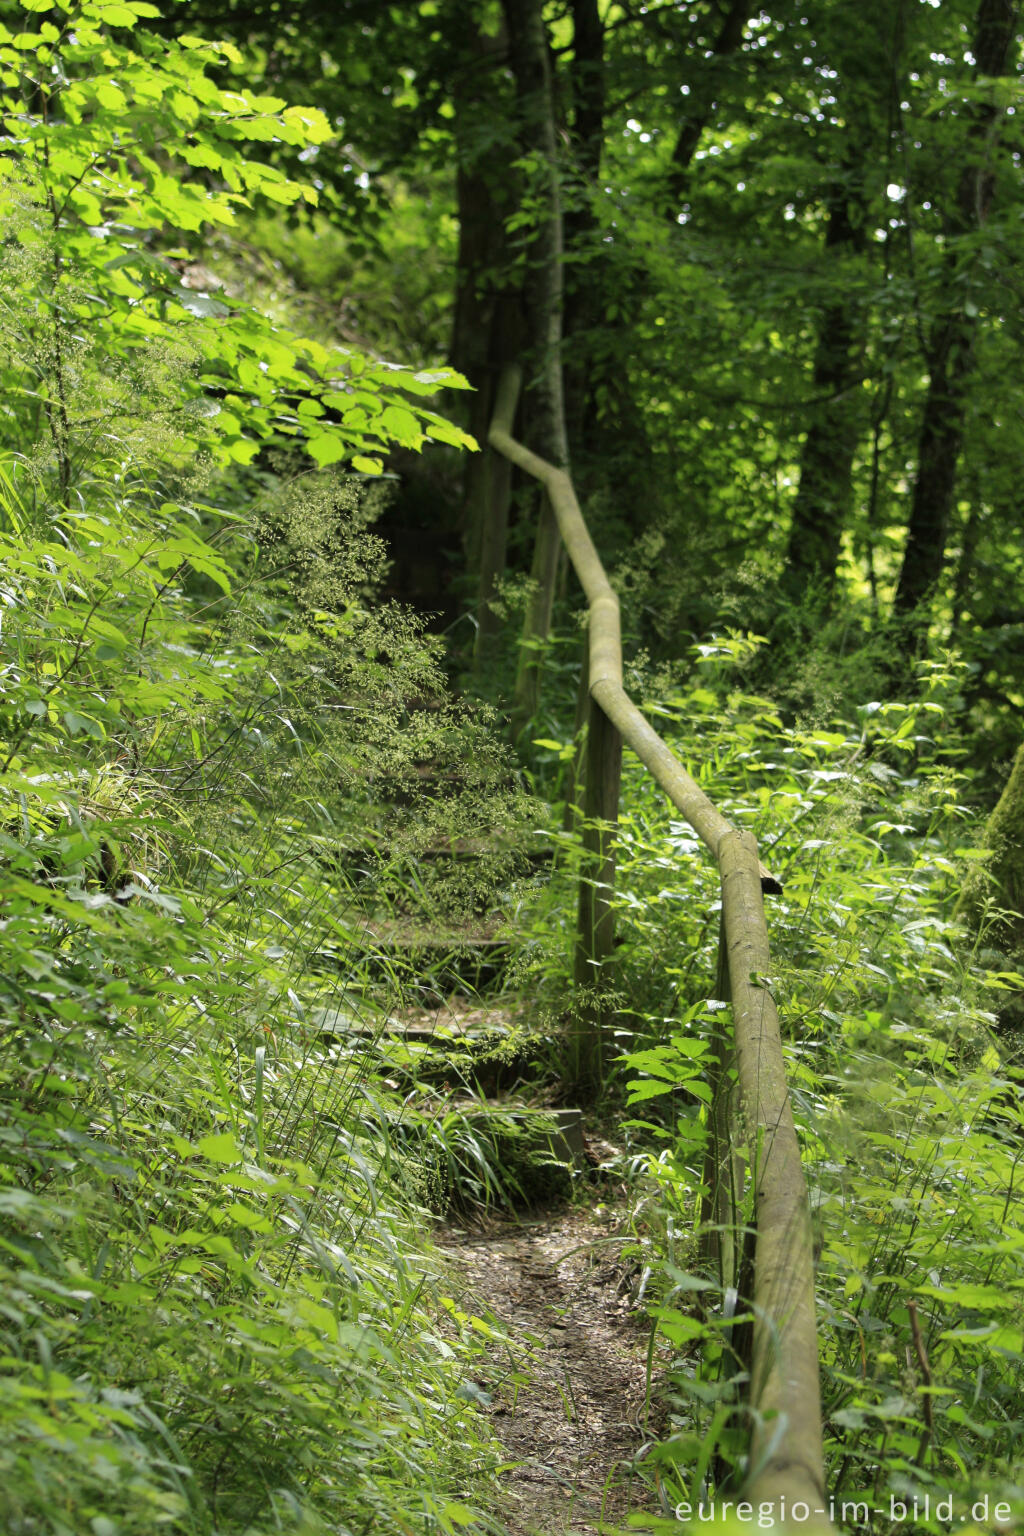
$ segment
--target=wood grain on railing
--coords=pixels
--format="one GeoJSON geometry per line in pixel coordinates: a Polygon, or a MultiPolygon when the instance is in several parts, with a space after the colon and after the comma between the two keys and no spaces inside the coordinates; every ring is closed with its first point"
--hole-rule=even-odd
{"type": "MultiPolygon", "coordinates": [[[[722,884],[722,935],[732,1011],[739,1122],[729,1125],[733,1145],[743,1156],[753,1187],[755,1246],[752,1294],[745,1299],[754,1312],[749,1399],[753,1426],[745,1498],[773,1508],[777,1528],[821,1533],[832,1529],[825,1492],[814,1294],[814,1264],[808,1196],[788,1092],[778,1016],[770,985],[769,941],[761,891],[780,888],[760,863],[755,838],[723,817],[624,691],[618,602],[589,533],[568,474],[530,451],[512,436],[522,374],[513,367],[499,381],[489,446],[542,483],[589,607],[589,695],[603,717],[594,735],[606,760],[615,761],[608,728],[618,732],[715,857],[722,884]]],[[[608,902],[608,847],[598,845],[598,867],[606,873],[596,884],[608,902]]]]}

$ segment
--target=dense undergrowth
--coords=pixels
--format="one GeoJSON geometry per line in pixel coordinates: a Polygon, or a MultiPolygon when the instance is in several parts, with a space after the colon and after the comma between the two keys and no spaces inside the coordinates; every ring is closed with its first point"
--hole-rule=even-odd
{"type": "Polygon", "coordinates": [[[11,1536],[451,1529],[480,1522],[496,1453],[460,1386],[488,1332],[447,1315],[423,1220],[428,1202],[443,1208],[452,1179],[486,1176],[486,1149],[383,1079],[373,1046],[389,1010],[419,1002],[432,979],[374,954],[367,927],[383,909],[471,911],[516,874],[512,843],[467,875],[445,847],[503,825],[513,841],[527,807],[485,717],[448,698],[436,648],[410,615],[376,598],[385,560],[367,482],[329,467],[344,457],[366,462],[388,442],[462,437],[423,405],[439,381],[303,339],[250,308],[197,289],[180,232],[233,221],[235,207],[259,190],[288,205],[305,190],[244,157],[245,140],[317,141],[319,116],[213,84],[208,67],[231,68],[233,52],[189,38],[172,45],[143,31],[152,6],[84,4],[51,20],[38,2],[2,37],[6,120],[0,434],[0,999],[0,1523],[11,1536]],[[458,788],[458,805],[422,789],[424,761],[458,788]],[[430,880],[412,889],[422,850],[433,853],[430,880]],[[216,169],[220,183],[174,171],[216,169]]]}
{"type": "MultiPolygon", "coordinates": [[[[1002,1007],[1021,985],[1008,960],[959,909],[961,892],[984,858],[963,720],[962,666],[952,657],[924,663],[906,699],[865,700],[845,716],[839,703],[802,720],[783,719],[779,700],[743,689],[758,641],[730,634],[697,647],[688,680],[637,675],[662,733],[725,815],[756,832],[763,857],[784,888],[768,900],[775,994],[782,1017],[794,1107],[810,1182],[816,1235],[829,1488],[849,1525],[888,1531],[891,1507],[917,1508],[912,1529],[942,1529],[942,1501],[951,1499],[957,1521],[1001,1504],[1003,1520],[1024,1505],[1019,1473],[1024,1312],[1017,1191],[1022,1157],[1019,1039],[1000,1027],[1002,1007]]],[[[672,1345],[669,1434],[646,1457],[666,1511],[722,1492],[742,1465],[749,1425],[737,1403],[743,1376],[733,1350],[746,1314],[708,1278],[696,1229],[707,1133],[708,1073],[727,1011],[714,997],[718,935],[718,875],[689,827],[677,821],[651,779],[627,753],[618,844],[615,1000],[623,1050],[610,1088],[628,1091],[635,1149],[654,1144],[636,1193],[640,1250],[651,1269],[655,1331],[672,1345]]],[[[551,778],[557,742],[544,739],[539,773],[551,778]]],[[[568,840],[565,871],[576,867],[568,840]]]]}
{"type": "MultiPolygon", "coordinates": [[[[488,743],[444,706],[416,729],[401,729],[410,691],[441,686],[428,653],[399,615],[363,620],[354,593],[346,613],[318,608],[315,626],[279,616],[281,574],[235,553],[248,594],[226,604],[194,577],[169,584],[136,557],[159,544],[145,497],[127,495],[69,524],[23,522],[4,539],[7,758],[3,775],[2,1063],[4,1364],[1,1501],[10,1532],[238,1531],[451,1528],[470,1517],[460,1499],[483,1485],[493,1454],[457,1389],[479,1342],[438,1328],[438,1278],[422,1240],[430,1158],[459,1156],[456,1134],[379,1079],[373,1047],[384,1008],[415,1000],[428,978],[370,973],[363,931],[375,893],[391,892],[411,851],[439,836],[436,807],[417,824],[415,801],[373,815],[375,774],[412,781],[426,739],[437,754],[474,750],[477,781],[488,778],[488,743]],[[343,850],[363,829],[363,857],[349,870],[343,850]],[[342,1010],[346,1032],[324,1037],[320,1020],[342,1010]],[[117,724],[87,730],[108,702],[117,724]]],[[[374,557],[358,530],[357,500],[345,485],[318,484],[312,508],[329,502],[336,604],[339,540],[365,577],[374,557]]]]}

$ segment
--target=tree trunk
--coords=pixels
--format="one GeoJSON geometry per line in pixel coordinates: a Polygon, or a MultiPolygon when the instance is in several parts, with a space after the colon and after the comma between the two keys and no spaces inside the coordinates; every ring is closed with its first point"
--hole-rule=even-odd
{"type": "MultiPolygon", "coordinates": [[[[856,299],[848,296],[837,273],[836,299],[823,312],[818,334],[813,377],[814,395],[820,398],[804,442],[786,557],[786,587],[797,601],[810,594],[823,607],[830,600],[852,496],[852,467],[860,432],[859,402],[850,396],[855,386],[862,331],[861,317],[856,299]]],[[[866,214],[862,166],[857,165],[840,174],[830,188],[825,248],[834,265],[864,251],[866,214]]]]}
{"type": "MultiPolygon", "coordinates": [[[[530,409],[530,446],[545,460],[567,470],[569,460],[561,369],[563,282],[563,239],[557,143],[549,50],[542,0],[504,0],[511,63],[516,82],[522,151],[533,158],[540,212],[530,243],[524,302],[528,348],[532,357],[535,382],[530,409]]],[[[517,739],[538,707],[543,648],[549,633],[557,571],[559,542],[556,522],[545,497],[540,513],[533,566],[534,586],[523,629],[512,721],[517,739]]]]}
{"type": "Polygon", "coordinates": [[[858,277],[867,276],[866,254],[875,244],[868,237],[872,198],[893,174],[886,171],[904,90],[905,0],[863,0],[860,8],[837,12],[830,50],[840,82],[837,88],[845,126],[825,197],[824,279],[831,288],[818,322],[813,376],[814,407],[808,421],[787,549],[785,585],[795,601],[810,599],[808,617],[829,608],[843,539],[853,499],[853,465],[862,430],[867,425],[858,377],[865,339],[865,303],[857,291],[858,277]]]}
{"type": "Polygon", "coordinates": [[[1003,915],[993,919],[986,938],[1015,957],[1024,956],[1024,746],[1018,749],[1008,781],[986,825],[984,843],[992,855],[985,869],[973,874],[965,884],[957,911],[974,927],[980,927],[990,903],[1003,915]]]}
{"type": "Polygon", "coordinates": [[[908,536],[894,603],[896,614],[909,614],[930,600],[943,571],[965,417],[966,387],[974,362],[976,320],[962,312],[947,315],[933,330],[930,351],[929,385],[919,433],[918,465],[908,529],[908,536]]]}
{"type": "MultiPolygon", "coordinates": [[[[977,307],[966,299],[960,240],[982,227],[990,208],[994,183],[991,160],[1003,110],[994,104],[979,104],[969,113],[964,166],[948,221],[946,309],[933,323],[929,348],[929,382],[919,434],[918,464],[903,562],[894,601],[894,613],[907,617],[930,602],[943,572],[959,456],[963,438],[969,380],[974,364],[977,330],[977,307]]],[[[1010,69],[1020,10],[1015,0],[980,0],[974,35],[975,80],[1004,75],[1010,69]]],[[[925,629],[918,626],[913,647],[923,644],[925,629]]]]}
{"type": "Polygon", "coordinates": [[[568,468],[568,459],[561,374],[563,283],[563,236],[555,116],[548,39],[541,0],[504,0],[511,62],[515,78],[520,121],[520,141],[523,152],[535,159],[537,180],[533,188],[540,207],[537,225],[529,241],[528,272],[523,301],[528,329],[527,346],[533,354],[535,384],[530,411],[532,446],[540,456],[562,468],[568,468]]]}

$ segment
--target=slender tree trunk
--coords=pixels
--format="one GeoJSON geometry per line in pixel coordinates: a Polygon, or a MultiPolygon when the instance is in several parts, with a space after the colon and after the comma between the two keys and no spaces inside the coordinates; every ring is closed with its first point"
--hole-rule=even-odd
{"type": "MultiPolygon", "coordinates": [[[[933,596],[944,568],[959,456],[963,439],[969,381],[974,365],[978,325],[977,306],[966,301],[960,241],[983,225],[990,209],[994,184],[992,157],[998,138],[1002,109],[994,104],[980,104],[970,113],[965,150],[966,159],[948,221],[946,309],[934,322],[929,345],[929,383],[919,433],[918,464],[903,562],[894,601],[895,614],[906,617],[925,606],[933,596]]],[[[973,47],[976,79],[1005,75],[1013,66],[1019,15],[1017,0],[979,0],[973,47]]],[[[922,644],[925,630],[918,626],[914,646],[922,644]]]]}
{"type": "MultiPolygon", "coordinates": [[[[786,586],[796,599],[810,593],[827,604],[833,589],[842,540],[852,498],[852,469],[861,427],[858,401],[850,397],[855,385],[862,334],[861,314],[856,299],[847,295],[837,273],[836,298],[823,312],[818,335],[813,374],[813,391],[820,401],[810,422],[801,455],[799,484],[794,504],[786,558],[786,586]]],[[[826,261],[835,265],[864,252],[866,215],[862,165],[846,167],[830,188],[828,220],[825,239],[826,261]]]]}
{"type": "MultiPolygon", "coordinates": [[[[485,178],[461,166],[457,175],[457,201],[459,225],[452,364],[472,384],[474,392],[454,406],[478,443],[485,441],[492,401],[493,385],[490,364],[490,342],[494,296],[482,287],[481,276],[486,260],[485,232],[493,217],[485,178]]],[[[462,510],[463,539],[468,569],[475,570],[478,559],[486,498],[487,466],[485,453],[466,455],[462,510]]]]}
{"type": "Polygon", "coordinates": [[[930,349],[929,385],[919,433],[918,464],[905,551],[894,603],[896,614],[910,614],[931,598],[942,574],[964,427],[967,383],[973,369],[977,322],[962,312],[946,316],[933,330],[930,349]]]}
{"type": "Polygon", "coordinates": [[[568,458],[561,373],[563,286],[563,236],[557,141],[549,50],[542,0],[504,0],[511,62],[516,82],[522,150],[535,158],[537,183],[532,187],[540,207],[537,225],[531,239],[524,305],[529,331],[527,343],[534,355],[535,382],[531,409],[532,447],[549,462],[567,468],[568,458]]]}
{"type": "MultiPolygon", "coordinates": [[[[873,184],[879,188],[894,176],[887,168],[904,89],[904,43],[907,0],[863,0],[859,7],[838,13],[833,45],[844,128],[841,148],[826,195],[825,276],[831,290],[818,324],[812,388],[818,402],[808,420],[786,555],[786,588],[796,600],[812,599],[807,614],[827,609],[832,597],[843,537],[853,500],[853,466],[862,430],[868,425],[858,378],[865,340],[865,302],[856,290],[859,276],[866,271],[865,255],[875,244],[868,239],[873,184]]],[[[877,482],[872,478],[872,508],[877,500],[877,482]]],[[[875,477],[879,466],[876,451],[872,471],[875,477]]]]}
{"type": "MultiPolygon", "coordinates": [[[[959,644],[961,630],[968,617],[969,599],[982,525],[982,493],[979,485],[976,481],[969,490],[969,512],[962,532],[960,557],[956,568],[951,601],[951,621],[947,645],[954,650],[959,644]]],[[[1007,508],[1008,521],[1012,524],[1014,512],[1007,508]]]]}
{"type": "MultiPolygon", "coordinates": [[[[547,31],[543,14],[543,0],[504,0],[511,63],[516,82],[522,149],[534,159],[540,215],[531,241],[524,302],[529,350],[533,355],[535,384],[530,409],[530,445],[542,458],[565,469],[569,462],[561,367],[563,284],[563,235],[555,117],[547,31]]],[[[559,541],[556,522],[545,497],[540,513],[533,566],[533,591],[525,618],[513,713],[513,729],[517,739],[538,707],[542,652],[548,636],[557,574],[559,541]]]]}

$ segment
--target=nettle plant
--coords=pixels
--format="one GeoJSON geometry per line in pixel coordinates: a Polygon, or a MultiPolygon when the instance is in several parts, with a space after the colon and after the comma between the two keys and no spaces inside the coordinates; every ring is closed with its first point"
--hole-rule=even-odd
{"type": "MultiPolygon", "coordinates": [[[[783,882],[783,894],[768,899],[775,990],[782,1016],[792,1090],[818,1228],[825,1408],[832,1439],[831,1485],[840,1496],[874,1505],[952,1490],[964,1511],[985,1494],[1021,1505],[1014,1446],[1023,1415],[1024,1305],[1015,1194],[1024,1153],[1015,1044],[994,1032],[999,1002],[1021,983],[956,920],[957,895],[980,855],[956,729],[961,666],[953,658],[923,665],[915,698],[865,703],[851,719],[789,726],[769,700],[734,687],[735,647],[727,641],[704,649],[691,687],[656,691],[650,709],[676,751],[726,815],[756,832],[764,861],[783,882]]],[[[641,773],[627,767],[618,850],[618,985],[631,1046],[623,1060],[639,1129],[663,1145],[651,1163],[662,1193],[662,1218],[652,1224],[663,1273],[657,1324],[678,1350],[674,1434],[654,1455],[682,1498],[695,1498],[717,1460],[719,1473],[740,1454],[730,1323],[714,1300],[695,1316],[691,1293],[706,1289],[691,1236],[703,1168],[708,1067],[721,1014],[713,999],[717,937],[717,876],[691,832],[672,816],[641,773]]]]}

